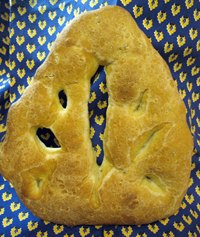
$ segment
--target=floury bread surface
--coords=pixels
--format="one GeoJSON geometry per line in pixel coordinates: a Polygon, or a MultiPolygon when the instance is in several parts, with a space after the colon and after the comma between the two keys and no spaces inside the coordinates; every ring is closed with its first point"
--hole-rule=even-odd
{"type": "Polygon", "coordinates": [[[49,221],[70,225],[87,224],[140,224],[152,222],[174,214],[178,209],[188,187],[191,165],[191,158],[193,145],[191,135],[186,123],[186,112],[183,103],[179,97],[176,87],[169,70],[164,61],[138,27],[129,13],[122,8],[114,6],[86,13],[74,20],[60,35],[47,59],[37,71],[34,79],[21,98],[11,106],[8,116],[6,138],[1,146],[0,167],[1,172],[13,185],[22,201],[36,216],[49,221]],[[90,80],[100,65],[105,66],[106,76],[109,98],[106,119],[106,127],[104,135],[104,152],[105,156],[102,166],[97,165],[89,134],[90,130],[88,112],[88,103],[90,91],[90,80]],[[46,147],[37,137],[36,132],[39,127],[51,128],[62,147],[55,149],[46,147]],[[65,110],[60,103],[58,94],[62,89],[66,92],[68,104],[65,110]]]}

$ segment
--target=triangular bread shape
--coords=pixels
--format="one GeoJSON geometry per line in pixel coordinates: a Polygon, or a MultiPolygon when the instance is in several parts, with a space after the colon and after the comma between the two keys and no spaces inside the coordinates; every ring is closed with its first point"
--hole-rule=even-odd
{"type": "Polygon", "coordinates": [[[51,52],[44,63],[39,68],[32,83],[17,102],[12,105],[9,111],[7,123],[7,131],[5,139],[1,146],[0,161],[0,171],[13,185],[22,201],[37,216],[46,220],[67,225],[90,224],[140,224],[149,223],[170,216],[177,211],[188,187],[190,173],[193,144],[192,138],[186,122],[186,111],[166,63],[150,43],[147,38],[138,27],[129,13],[121,7],[112,6],[82,14],[63,30],[56,41],[51,52]],[[104,160],[101,166],[97,165],[89,134],[89,126],[88,103],[90,91],[90,80],[100,65],[105,67],[109,99],[106,117],[106,127],[104,135],[104,160]],[[36,135],[38,127],[45,127],[51,129],[61,146],[55,149],[45,147],[36,135]],[[63,90],[67,95],[67,107],[63,108],[59,101],[58,93],[63,90]]]}

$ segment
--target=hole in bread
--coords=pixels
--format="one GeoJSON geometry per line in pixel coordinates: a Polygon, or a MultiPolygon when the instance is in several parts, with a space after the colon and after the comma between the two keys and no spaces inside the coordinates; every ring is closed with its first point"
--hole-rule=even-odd
{"type": "Polygon", "coordinates": [[[51,148],[59,148],[61,147],[59,142],[58,140],[51,129],[43,127],[39,127],[41,128],[38,128],[36,134],[39,139],[46,147],[51,148]]]}
{"type": "Polygon", "coordinates": [[[153,192],[158,195],[162,195],[166,188],[166,185],[160,177],[156,175],[152,174],[148,174],[144,176],[142,180],[142,184],[148,188],[152,192],[153,192]]]}
{"type": "Polygon", "coordinates": [[[56,167],[56,163],[55,160],[48,160],[43,165],[36,167],[35,167],[29,170],[24,171],[21,173],[22,181],[22,194],[26,197],[34,200],[38,199],[42,196],[44,188],[48,182],[48,181],[50,178],[56,167]]]}
{"type": "Polygon", "coordinates": [[[138,98],[134,104],[134,108],[133,111],[135,116],[139,115],[145,112],[146,111],[147,103],[148,93],[148,89],[143,90],[145,91],[140,92],[140,94],[138,98]]]}
{"type": "Polygon", "coordinates": [[[144,177],[148,180],[151,180],[151,177],[150,176],[146,176],[144,177]]]}
{"type": "Polygon", "coordinates": [[[43,181],[43,179],[39,178],[37,178],[36,181],[37,187],[40,188],[41,188],[43,181]]]}
{"type": "Polygon", "coordinates": [[[64,90],[61,90],[58,95],[60,103],[64,109],[65,108],[67,107],[67,98],[66,94],[64,90]]]}
{"type": "Polygon", "coordinates": [[[103,136],[106,125],[106,114],[108,103],[108,96],[106,82],[106,76],[103,65],[102,67],[101,65],[97,70],[95,74],[91,79],[90,84],[90,96],[89,100],[88,107],[90,126],[90,137],[94,151],[96,157],[96,161],[98,165],[101,165],[103,161],[104,154],[103,147],[103,136]]]}
{"type": "Polygon", "coordinates": [[[140,135],[134,143],[134,145],[131,151],[131,155],[132,159],[136,158],[137,156],[144,155],[146,151],[147,153],[151,147],[151,145],[152,147],[156,138],[157,138],[160,131],[165,128],[165,126],[169,123],[165,122],[158,125],[147,131],[146,131],[141,135],[140,135]]]}

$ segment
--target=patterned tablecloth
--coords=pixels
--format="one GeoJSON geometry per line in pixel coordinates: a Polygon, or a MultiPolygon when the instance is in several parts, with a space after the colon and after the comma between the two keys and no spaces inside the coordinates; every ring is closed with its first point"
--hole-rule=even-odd
{"type": "MultiPolygon", "coordinates": [[[[2,140],[6,131],[6,118],[10,103],[14,103],[22,94],[27,86],[31,83],[36,70],[46,58],[57,35],[70,20],[85,11],[89,11],[107,5],[120,5],[128,10],[141,28],[150,39],[155,47],[166,61],[169,66],[174,79],[177,83],[178,90],[187,107],[187,120],[194,138],[195,145],[189,189],[182,203],[179,211],[173,216],[148,225],[136,226],[85,226],[69,227],[50,223],[36,218],[19,200],[12,186],[4,178],[0,176],[0,236],[35,236],[40,237],[63,236],[67,237],[104,236],[147,237],[152,236],[161,237],[200,237],[200,112],[200,0],[181,0],[177,1],[167,0],[148,0],[144,1],[134,0],[109,1],[99,0],[26,0],[0,0],[0,134],[2,140]]],[[[90,133],[98,164],[103,161],[102,136],[106,125],[105,116],[108,100],[104,68],[99,68],[95,76],[91,81],[91,94],[89,104],[90,122],[91,128],[90,133]]],[[[49,134],[48,131],[42,130],[40,136],[46,144],[55,146],[53,134],[49,134]]]]}

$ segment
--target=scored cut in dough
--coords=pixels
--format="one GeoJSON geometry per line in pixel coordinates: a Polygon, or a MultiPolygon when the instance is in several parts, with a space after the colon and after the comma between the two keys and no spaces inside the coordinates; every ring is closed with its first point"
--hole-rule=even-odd
{"type": "Polygon", "coordinates": [[[186,113],[184,105],[179,97],[176,86],[165,62],[152,46],[147,38],[137,26],[129,13],[120,7],[114,6],[82,14],[62,31],[46,61],[39,68],[32,83],[17,102],[12,105],[9,111],[7,123],[7,131],[5,139],[1,146],[0,161],[0,171],[13,185],[22,201],[36,216],[49,221],[70,225],[87,224],[140,224],[152,222],[174,214],[178,209],[188,187],[191,165],[191,159],[193,146],[192,137],[186,123],[186,113]],[[90,80],[100,64],[105,67],[109,99],[106,117],[106,127],[104,135],[104,160],[101,166],[97,165],[89,134],[88,102],[90,91],[90,80]],[[51,129],[55,135],[61,147],[56,149],[45,147],[37,137],[36,132],[39,127],[46,127],[51,129]],[[65,91],[68,103],[66,109],[60,104],[58,95],[61,90],[65,91]]]}

